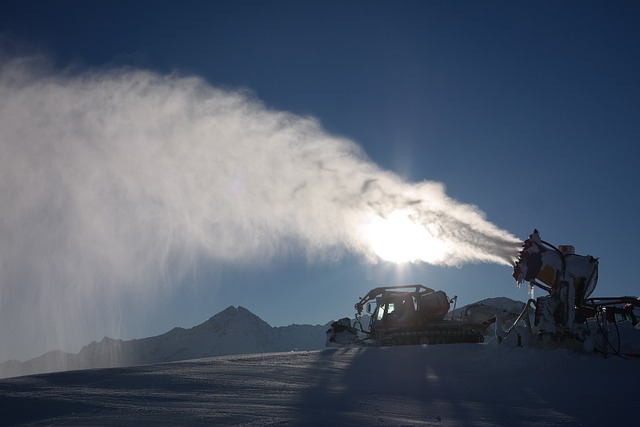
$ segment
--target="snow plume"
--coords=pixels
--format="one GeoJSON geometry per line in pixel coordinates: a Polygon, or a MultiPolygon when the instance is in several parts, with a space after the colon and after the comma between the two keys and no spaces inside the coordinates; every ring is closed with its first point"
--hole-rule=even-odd
{"type": "Polygon", "coordinates": [[[247,92],[216,89],[199,78],[165,75],[131,69],[73,72],[52,71],[41,60],[2,60],[0,66],[0,270],[0,310],[2,334],[14,324],[44,326],[33,319],[62,319],[45,326],[68,335],[83,325],[78,319],[109,315],[93,311],[96,306],[110,303],[125,293],[151,289],[158,283],[169,283],[200,260],[223,263],[267,262],[275,257],[303,253],[311,259],[333,259],[345,251],[358,253],[368,260],[415,261],[456,265],[467,262],[511,263],[517,254],[519,240],[489,223],[476,208],[447,198],[440,183],[408,183],[371,163],[354,142],[326,133],[315,119],[269,109],[247,92]]]}

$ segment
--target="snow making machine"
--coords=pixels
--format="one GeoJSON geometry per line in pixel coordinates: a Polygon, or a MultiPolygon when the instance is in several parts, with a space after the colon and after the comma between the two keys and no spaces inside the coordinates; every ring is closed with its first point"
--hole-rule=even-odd
{"type": "Polygon", "coordinates": [[[326,334],[326,346],[342,346],[351,344],[372,345],[440,344],[453,343],[481,343],[489,334],[488,327],[495,322],[495,337],[497,342],[509,345],[549,348],[570,348],[629,356],[640,357],[640,299],[636,297],[591,297],[598,281],[598,259],[589,255],[578,255],[572,245],[554,246],[542,240],[535,229],[525,242],[513,269],[513,276],[518,284],[529,282],[530,297],[520,313],[485,304],[473,304],[464,308],[459,316],[448,315],[450,307],[458,298],[449,299],[444,291],[436,291],[423,285],[389,286],[372,289],[355,304],[356,313],[355,322],[346,317],[332,323],[326,334]],[[533,297],[535,288],[543,289],[548,295],[533,297]],[[366,310],[368,316],[361,315],[366,310]]]}
{"type": "Polygon", "coordinates": [[[538,230],[534,230],[524,244],[514,265],[513,276],[518,284],[528,281],[532,295],[523,311],[510,328],[499,333],[499,339],[507,338],[509,334],[517,335],[517,344],[544,347],[567,347],[582,348],[587,351],[609,352],[620,353],[621,338],[619,325],[625,324],[635,333],[638,328],[638,320],[634,310],[640,308],[640,299],[633,297],[590,297],[598,282],[598,259],[589,255],[578,255],[572,245],[555,246],[541,240],[538,230]],[[533,299],[533,291],[536,286],[549,294],[533,299]],[[612,330],[616,332],[614,338],[611,334],[612,330]]]}
{"type": "Polygon", "coordinates": [[[496,319],[492,316],[485,322],[468,321],[447,316],[451,305],[458,298],[449,299],[444,291],[436,291],[421,284],[379,287],[371,290],[355,304],[356,319],[352,326],[351,318],[344,318],[332,323],[327,332],[326,346],[341,346],[353,344],[389,346],[394,345],[421,344],[471,343],[483,342],[485,329],[496,319]],[[363,328],[362,312],[367,310],[368,328],[363,328]]]}

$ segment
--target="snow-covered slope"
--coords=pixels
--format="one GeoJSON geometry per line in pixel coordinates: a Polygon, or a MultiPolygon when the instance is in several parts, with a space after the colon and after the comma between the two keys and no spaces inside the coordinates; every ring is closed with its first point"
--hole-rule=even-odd
{"type": "MultiPolygon", "coordinates": [[[[294,325],[274,329],[244,308],[230,307],[202,324],[189,329],[177,328],[159,336],[130,341],[106,339],[86,347],[77,355],[53,352],[19,366],[44,366],[71,369],[84,367],[88,360],[107,366],[138,364],[134,366],[105,369],[85,369],[0,380],[0,425],[179,425],[186,426],[209,425],[297,425],[474,426],[575,426],[628,425],[632,421],[637,399],[630,384],[640,375],[640,359],[567,350],[514,347],[490,338],[484,344],[462,344],[385,347],[356,347],[307,351],[283,351],[312,345],[323,346],[325,326],[294,325]],[[226,355],[166,363],[156,363],[225,353],[226,355]],[[260,353],[251,355],[229,355],[233,352],[260,353]]],[[[640,348],[640,331],[627,324],[618,327],[630,342],[640,348]]],[[[518,308],[509,300],[490,300],[483,303],[508,313],[518,308]]]]}
{"type": "Polygon", "coordinates": [[[321,349],[324,345],[326,327],[321,325],[292,325],[284,327],[272,327],[245,308],[231,306],[201,324],[188,329],[176,328],[162,335],[147,338],[125,341],[106,337],[99,342],[94,342],[86,346],[77,354],[72,354],[55,351],[25,362],[10,361],[0,364],[0,374],[5,377],[35,373],[88,368],[126,366],[166,362],[232,354],[242,354],[321,349]]]}
{"type": "Polygon", "coordinates": [[[486,344],[458,344],[427,346],[361,347],[315,351],[226,356],[145,366],[66,372],[0,380],[0,425],[132,426],[137,425],[170,426],[240,425],[245,426],[285,425],[290,426],[438,426],[442,427],[473,426],[600,426],[633,425],[637,397],[632,382],[640,376],[640,360],[575,353],[565,350],[539,350],[498,345],[494,341],[486,344]]]}

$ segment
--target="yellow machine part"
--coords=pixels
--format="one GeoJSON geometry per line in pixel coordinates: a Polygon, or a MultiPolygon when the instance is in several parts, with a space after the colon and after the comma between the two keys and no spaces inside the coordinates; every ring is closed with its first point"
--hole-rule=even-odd
{"type": "Polygon", "coordinates": [[[550,265],[546,264],[539,272],[536,277],[537,279],[551,287],[555,287],[557,279],[557,270],[550,265]]]}

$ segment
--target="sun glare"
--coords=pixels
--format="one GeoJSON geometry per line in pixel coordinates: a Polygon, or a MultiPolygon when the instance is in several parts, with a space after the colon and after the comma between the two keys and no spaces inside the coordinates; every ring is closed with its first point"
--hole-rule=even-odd
{"type": "Polygon", "coordinates": [[[378,216],[374,217],[365,228],[365,236],[375,254],[382,259],[390,262],[401,263],[420,261],[431,263],[438,263],[443,261],[449,251],[448,245],[436,237],[433,232],[423,225],[416,222],[410,216],[410,212],[406,210],[397,210],[385,218],[378,216]]]}

